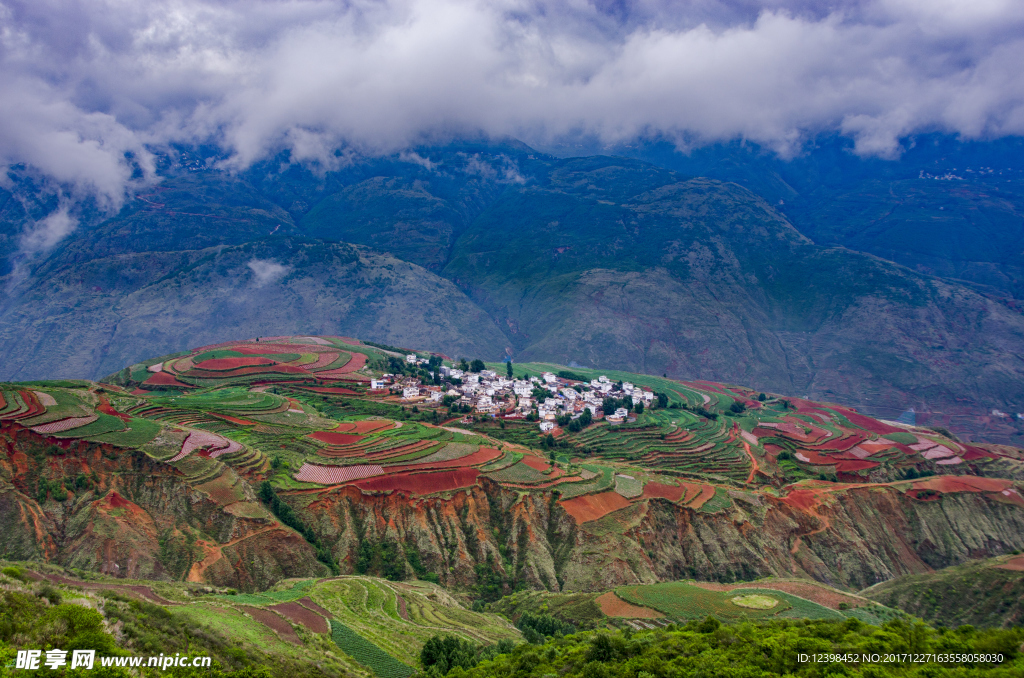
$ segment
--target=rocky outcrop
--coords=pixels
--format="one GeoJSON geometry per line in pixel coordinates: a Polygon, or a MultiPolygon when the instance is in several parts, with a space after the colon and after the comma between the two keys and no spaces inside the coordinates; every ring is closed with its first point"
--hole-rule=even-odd
{"type": "Polygon", "coordinates": [[[347,568],[355,568],[361,543],[392,543],[415,550],[427,570],[438,573],[443,584],[459,587],[478,587],[491,570],[499,574],[507,591],[518,586],[556,590],[599,590],[626,583],[646,583],[684,578],[730,582],[766,576],[807,576],[840,588],[858,590],[879,581],[1024,548],[1024,509],[975,492],[945,494],[937,501],[920,501],[890,487],[861,488],[837,493],[821,505],[807,511],[761,493],[733,492],[732,508],[706,514],[659,499],[638,503],[593,522],[577,525],[549,495],[521,494],[491,484],[437,497],[413,499],[398,493],[366,495],[351,487],[318,494],[292,494],[288,499],[335,549],[337,560],[347,568]]]}
{"type": "MultiPolygon", "coordinates": [[[[477,486],[441,495],[416,498],[400,492],[367,494],[354,487],[280,493],[332,552],[344,572],[364,570],[379,574],[385,565],[398,575],[436,573],[443,584],[496,596],[522,587],[564,591],[599,590],[622,584],[689,578],[730,582],[768,575],[805,576],[852,591],[892,578],[1024,548],[1024,508],[982,492],[948,492],[924,502],[886,484],[827,491],[812,506],[764,493],[730,491],[728,507],[709,513],[658,499],[642,501],[593,521],[577,524],[551,494],[516,492],[481,478],[477,486]]],[[[226,466],[219,478],[192,484],[181,472],[140,452],[80,441],[63,446],[14,424],[0,426],[0,553],[11,559],[44,560],[125,577],[203,581],[248,590],[264,589],[282,578],[329,574],[308,542],[296,532],[283,526],[254,501],[252,487],[226,466]],[[43,481],[68,492],[39,492],[43,481]]]]}
{"type": "Polygon", "coordinates": [[[327,568],[317,561],[313,549],[300,535],[282,525],[263,510],[237,510],[235,506],[255,506],[244,500],[253,497],[251,489],[227,467],[218,480],[228,485],[244,485],[243,500],[225,504],[211,488],[209,479],[195,486],[173,467],[150,458],[142,452],[78,440],[63,449],[56,440],[45,438],[15,424],[4,424],[0,434],[0,516],[4,529],[0,531],[0,552],[10,559],[42,560],[123,577],[158,579],[182,579],[198,564],[205,574],[203,581],[248,590],[264,589],[282,578],[328,574],[327,568]]]}

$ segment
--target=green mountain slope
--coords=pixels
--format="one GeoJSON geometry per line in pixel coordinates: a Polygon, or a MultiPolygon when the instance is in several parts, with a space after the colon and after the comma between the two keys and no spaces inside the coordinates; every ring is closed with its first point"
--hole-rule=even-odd
{"type": "MultiPolygon", "coordinates": [[[[908,405],[952,407],[969,390],[979,402],[999,402],[1016,412],[1024,364],[1011,348],[1024,341],[1024,317],[964,287],[929,278],[869,255],[813,245],[761,199],[735,185],[695,178],[633,195],[619,188],[619,195],[594,189],[593,168],[583,167],[548,185],[511,188],[463,234],[444,272],[508,329],[517,357],[706,378],[719,378],[823,399],[862,403],[896,414],[908,405]]],[[[629,168],[602,167],[609,186],[622,187],[614,172],[631,175],[629,168]]]]}
{"type": "Polygon", "coordinates": [[[127,253],[51,268],[7,310],[0,326],[0,340],[6,348],[0,361],[0,374],[18,379],[108,374],[141,359],[223,340],[227,327],[236,336],[266,336],[296,332],[371,336],[395,345],[417,346],[464,355],[485,355],[500,352],[506,341],[493,322],[451,283],[415,265],[365,248],[335,243],[277,238],[231,247],[179,252],[127,253]],[[260,263],[268,268],[259,278],[260,263]]]}
{"type": "Polygon", "coordinates": [[[980,561],[974,561],[928,573],[903,576],[873,586],[862,591],[860,595],[892,607],[897,607],[932,624],[954,626],[968,624],[979,627],[1005,627],[1020,626],[1024,620],[1024,556],[1009,555],[980,561]]]}

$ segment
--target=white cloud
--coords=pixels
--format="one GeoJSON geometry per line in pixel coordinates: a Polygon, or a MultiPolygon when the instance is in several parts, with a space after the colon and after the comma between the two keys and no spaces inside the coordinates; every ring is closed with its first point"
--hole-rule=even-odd
{"type": "Polygon", "coordinates": [[[48,251],[78,227],[78,221],[68,213],[68,205],[63,205],[43,219],[30,225],[21,235],[19,239],[20,254],[29,257],[48,251]]]}
{"type": "Polygon", "coordinates": [[[254,278],[254,286],[260,288],[277,281],[283,277],[290,271],[292,267],[288,265],[283,265],[272,260],[266,260],[254,258],[247,263],[248,268],[253,272],[254,278]]]}
{"type": "Polygon", "coordinates": [[[548,3],[537,0],[148,0],[0,0],[0,164],[27,163],[75,190],[91,192],[115,206],[132,178],[153,173],[145,145],[179,141],[213,141],[230,151],[229,167],[243,167],[280,148],[291,148],[294,159],[330,169],[348,161],[335,148],[392,154],[429,139],[463,133],[513,136],[538,144],[582,133],[613,144],[651,133],[698,143],[742,137],[791,153],[809,135],[834,129],[854,139],[858,153],[894,157],[901,138],[914,132],[939,130],[974,137],[1024,134],[1024,3],[1008,0],[855,0],[827,4],[805,0],[729,0],[548,3]]]}

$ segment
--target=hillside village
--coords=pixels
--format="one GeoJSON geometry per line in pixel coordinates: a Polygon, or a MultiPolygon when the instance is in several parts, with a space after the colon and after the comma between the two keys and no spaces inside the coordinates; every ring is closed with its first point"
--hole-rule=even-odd
{"type": "Polygon", "coordinates": [[[481,361],[474,360],[470,365],[463,360],[459,367],[444,364],[440,357],[422,358],[415,354],[407,354],[404,359],[407,367],[413,370],[420,368],[422,376],[411,376],[404,373],[384,373],[380,378],[371,380],[371,391],[382,395],[388,393],[405,403],[438,407],[450,407],[456,411],[505,419],[518,419],[536,422],[543,433],[579,420],[585,423],[601,419],[613,424],[631,421],[658,397],[654,392],[627,382],[614,382],[603,375],[589,382],[547,372],[538,377],[514,378],[512,363],[505,363],[508,367],[506,376],[485,368],[481,361]],[[423,369],[429,378],[424,380],[423,369]]]}

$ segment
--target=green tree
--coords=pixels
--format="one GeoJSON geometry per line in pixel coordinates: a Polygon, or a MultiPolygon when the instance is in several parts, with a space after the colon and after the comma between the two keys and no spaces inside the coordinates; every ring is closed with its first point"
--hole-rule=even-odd
{"type": "Polygon", "coordinates": [[[474,373],[478,373],[486,369],[486,367],[483,361],[479,359],[475,359],[470,363],[469,370],[474,373]]]}

